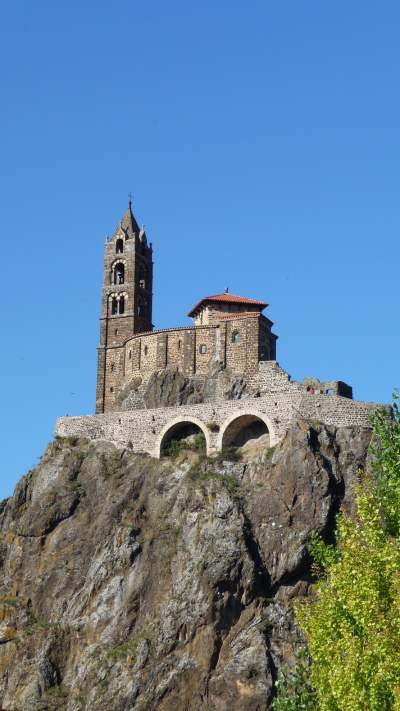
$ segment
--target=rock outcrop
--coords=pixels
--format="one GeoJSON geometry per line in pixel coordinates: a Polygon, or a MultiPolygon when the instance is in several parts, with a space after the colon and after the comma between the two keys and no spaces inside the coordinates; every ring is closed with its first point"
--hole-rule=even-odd
{"type": "Polygon", "coordinates": [[[336,514],[341,506],[350,507],[358,469],[364,466],[370,437],[369,429],[328,428],[316,423],[297,422],[276,449],[248,448],[242,461],[210,460],[192,451],[159,461],[114,447],[111,443],[57,438],[46,451],[38,467],[21,480],[11,498],[0,504],[0,705],[12,711],[131,711],[263,711],[270,708],[278,666],[289,659],[301,638],[293,620],[292,600],[308,594],[311,581],[308,545],[313,530],[331,539],[336,514]]]}
{"type": "Polygon", "coordinates": [[[122,410],[141,409],[147,409],[188,404],[198,404],[214,400],[217,396],[223,400],[235,400],[254,395],[254,389],[244,377],[234,374],[217,362],[213,362],[205,376],[186,376],[177,367],[168,367],[155,372],[147,379],[143,381],[139,378],[134,379],[125,385],[118,395],[118,408],[122,410]]]}

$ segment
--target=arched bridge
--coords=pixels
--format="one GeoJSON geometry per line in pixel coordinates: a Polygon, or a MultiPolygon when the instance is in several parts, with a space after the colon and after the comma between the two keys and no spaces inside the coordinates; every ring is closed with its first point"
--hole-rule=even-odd
{"type": "Polygon", "coordinates": [[[353,401],[342,397],[295,392],[291,393],[276,393],[232,401],[217,401],[201,404],[143,410],[136,410],[78,417],[62,417],[57,420],[56,434],[60,436],[79,436],[112,441],[121,446],[126,446],[137,452],[145,452],[154,457],[160,457],[167,441],[199,431],[203,433],[206,441],[207,454],[211,455],[232,444],[240,444],[244,433],[250,428],[254,432],[268,432],[270,445],[275,445],[284,435],[292,419],[303,417],[321,421],[336,426],[369,426],[369,416],[374,404],[353,401]]]}

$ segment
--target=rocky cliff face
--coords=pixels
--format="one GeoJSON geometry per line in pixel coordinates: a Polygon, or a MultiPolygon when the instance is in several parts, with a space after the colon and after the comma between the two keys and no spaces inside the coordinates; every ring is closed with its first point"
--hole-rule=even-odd
{"type": "Polygon", "coordinates": [[[80,440],[55,440],[48,448],[38,467],[20,481],[12,498],[0,504],[0,706],[11,710],[108,711],[263,711],[270,708],[278,665],[290,658],[299,639],[292,612],[292,600],[307,594],[310,584],[310,567],[307,546],[312,530],[331,536],[338,507],[351,505],[357,469],[365,464],[370,431],[350,428],[336,429],[299,421],[288,433],[284,441],[273,450],[246,450],[242,461],[207,460],[194,452],[182,453],[175,459],[158,461],[115,448],[111,443],[80,440]]]}
{"type": "Polygon", "coordinates": [[[125,410],[174,406],[188,404],[197,404],[212,401],[217,397],[223,400],[235,400],[254,395],[255,389],[248,383],[244,377],[233,374],[220,363],[215,362],[210,365],[208,373],[202,376],[186,376],[178,368],[170,367],[158,371],[152,374],[148,380],[143,381],[139,377],[127,383],[118,396],[118,409],[125,410]]]}

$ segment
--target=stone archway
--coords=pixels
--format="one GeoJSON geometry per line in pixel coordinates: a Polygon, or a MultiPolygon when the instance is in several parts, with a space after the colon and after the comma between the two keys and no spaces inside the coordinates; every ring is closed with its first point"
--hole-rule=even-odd
{"type": "Polygon", "coordinates": [[[267,446],[273,446],[279,440],[272,422],[265,414],[255,411],[244,410],[234,412],[223,424],[220,431],[217,446],[219,451],[230,446],[241,446],[251,439],[256,439],[263,435],[268,435],[267,446]]]}
{"type": "Polygon", "coordinates": [[[195,433],[195,428],[204,435],[206,444],[206,454],[209,455],[211,449],[210,434],[205,424],[200,420],[194,417],[188,416],[183,416],[174,419],[167,423],[163,428],[157,439],[154,452],[154,455],[157,459],[161,457],[165,444],[168,439],[172,439],[174,435],[178,437],[181,435],[186,436],[186,433],[195,433]]]}

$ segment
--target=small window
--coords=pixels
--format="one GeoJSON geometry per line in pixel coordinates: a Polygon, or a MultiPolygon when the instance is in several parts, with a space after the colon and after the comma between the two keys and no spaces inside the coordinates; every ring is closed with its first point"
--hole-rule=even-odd
{"type": "Polygon", "coordinates": [[[112,297],[111,306],[111,313],[112,315],[116,315],[118,312],[118,303],[116,297],[112,297]]]}
{"type": "Polygon", "coordinates": [[[130,361],[132,358],[132,352],[130,349],[129,352],[128,357],[130,361]]]}
{"type": "Polygon", "coordinates": [[[145,289],[145,281],[144,279],[140,279],[139,282],[139,286],[141,289],[145,289]]]}
{"type": "Polygon", "coordinates": [[[110,368],[111,371],[115,371],[115,364],[113,363],[111,363],[110,368]]]}
{"type": "Polygon", "coordinates": [[[232,343],[239,344],[241,340],[241,337],[239,332],[238,331],[234,331],[232,334],[232,339],[231,337],[232,343]]]}
{"type": "Polygon", "coordinates": [[[148,352],[148,346],[146,346],[148,345],[144,346],[144,355],[147,356],[148,352]]]}
{"type": "Polygon", "coordinates": [[[114,271],[114,283],[115,285],[119,285],[124,284],[124,265],[125,264],[119,263],[115,266],[114,271]]]}
{"type": "Polygon", "coordinates": [[[121,238],[116,241],[116,253],[119,254],[123,253],[124,249],[123,239],[121,238]]]}
{"type": "Polygon", "coordinates": [[[112,387],[110,387],[110,392],[113,393],[114,392],[114,388],[112,387]]]}
{"type": "Polygon", "coordinates": [[[205,344],[201,344],[199,347],[199,353],[202,354],[206,354],[207,352],[207,346],[205,344]]]}
{"type": "Polygon", "coordinates": [[[180,338],[178,341],[178,350],[181,350],[182,348],[182,341],[180,338]]]}
{"type": "Polygon", "coordinates": [[[118,331],[117,327],[114,331],[114,334],[117,335],[118,335],[118,331]]]}
{"type": "Polygon", "coordinates": [[[119,300],[119,314],[123,314],[125,309],[124,310],[125,304],[125,300],[124,296],[121,296],[119,300]]]}

